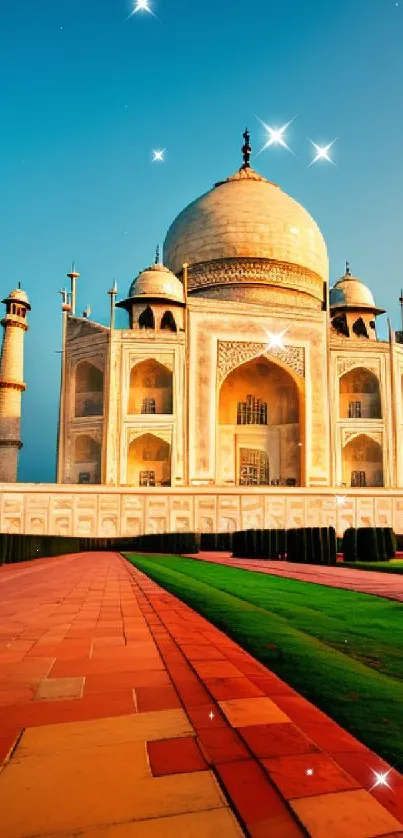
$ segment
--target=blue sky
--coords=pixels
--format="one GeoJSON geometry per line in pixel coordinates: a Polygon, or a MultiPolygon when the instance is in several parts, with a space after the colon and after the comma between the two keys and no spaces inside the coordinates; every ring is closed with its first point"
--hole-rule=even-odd
{"type": "Polygon", "coordinates": [[[108,303],[106,292],[115,277],[124,296],[133,277],[153,260],[155,248],[179,210],[239,166],[243,127],[248,123],[255,153],[263,145],[265,135],[257,118],[279,125],[298,115],[286,136],[296,155],[272,147],[252,162],[260,171],[307,207],[319,224],[328,243],[332,282],[343,272],[345,258],[351,260],[352,270],[372,288],[379,305],[387,309],[395,329],[400,325],[398,298],[403,279],[403,173],[402,150],[403,120],[403,0],[340,0],[336,4],[317,0],[203,0],[150,0],[159,20],[145,13],[126,19],[132,7],[127,0],[0,0],[0,72],[2,96],[0,144],[1,291],[4,297],[20,280],[33,305],[26,345],[26,393],[23,398],[23,441],[19,480],[53,481],[59,386],[60,306],[58,294],[73,258],[80,273],[78,297],[80,312],[90,302],[94,319],[107,323],[108,303]],[[308,137],[321,144],[338,138],[333,150],[336,166],[321,164],[307,168],[312,156],[308,137]],[[166,163],[151,164],[152,148],[166,148],[166,163]]]}

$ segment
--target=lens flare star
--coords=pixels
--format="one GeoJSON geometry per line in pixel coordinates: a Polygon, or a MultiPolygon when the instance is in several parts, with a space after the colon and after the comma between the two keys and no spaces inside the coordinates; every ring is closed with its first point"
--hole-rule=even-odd
{"type": "Polygon", "coordinates": [[[388,776],[391,770],[390,768],[387,772],[381,772],[373,771],[375,778],[375,782],[370,790],[371,792],[374,788],[381,787],[386,787],[392,789],[388,782],[388,776]]]}
{"type": "Polygon", "coordinates": [[[272,128],[257,117],[265,129],[268,135],[267,141],[259,151],[257,156],[271,146],[281,146],[293,154],[295,154],[285,141],[285,132],[295,119],[297,117],[294,117],[280,128],[272,128]]]}
{"type": "Polygon", "coordinates": [[[161,150],[153,150],[153,158],[152,162],[165,162],[164,153],[165,155],[165,149],[161,150]]]}
{"type": "Polygon", "coordinates": [[[146,12],[150,14],[155,17],[156,17],[155,13],[152,10],[150,6],[150,0],[134,0],[133,8],[127,19],[129,19],[139,12],[146,12]]]}
{"type": "Polygon", "coordinates": [[[280,333],[272,333],[266,330],[268,341],[267,348],[270,349],[276,348],[279,349],[284,349],[284,343],[283,338],[287,331],[287,328],[280,333]]]}
{"type": "Polygon", "coordinates": [[[325,146],[320,146],[311,140],[310,141],[316,151],[316,155],[309,165],[308,168],[320,160],[326,161],[331,163],[335,165],[334,161],[330,158],[329,152],[332,147],[337,139],[336,137],[333,141],[325,146]]]}

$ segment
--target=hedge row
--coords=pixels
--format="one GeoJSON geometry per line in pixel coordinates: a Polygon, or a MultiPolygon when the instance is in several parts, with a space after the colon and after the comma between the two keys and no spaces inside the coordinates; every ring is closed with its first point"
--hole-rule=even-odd
{"type": "Polygon", "coordinates": [[[287,551],[287,531],[284,529],[248,529],[234,532],[232,538],[232,549],[234,557],[243,558],[259,558],[276,559],[284,557],[287,551]]]}
{"type": "Polygon", "coordinates": [[[349,528],[344,532],[343,541],[343,554],[345,562],[378,562],[387,561],[395,556],[397,540],[392,528],[388,527],[364,527],[360,528],[349,528]]]}
{"type": "Polygon", "coordinates": [[[33,559],[81,552],[102,550],[119,551],[138,551],[157,553],[197,553],[199,548],[199,537],[192,533],[169,533],[158,535],[145,535],[137,537],[109,539],[95,538],[79,538],[56,536],[23,535],[11,534],[0,534],[0,564],[15,563],[33,559]]]}
{"type": "Polygon", "coordinates": [[[316,564],[319,565],[335,565],[337,560],[337,543],[335,529],[332,527],[309,527],[305,528],[292,529],[288,531],[287,546],[287,560],[291,562],[316,564]]]}
{"type": "Polygon", "coordinates": [[[336,536],[334,528],[315,528],[283,529],[251,529],[243,531],[238,531],[233,534],[233,556],[239,558],[253,558],[276,559],[287,557],[287,561],[300,562],[307,562],[317,564],[336,564],[336,536]]]}

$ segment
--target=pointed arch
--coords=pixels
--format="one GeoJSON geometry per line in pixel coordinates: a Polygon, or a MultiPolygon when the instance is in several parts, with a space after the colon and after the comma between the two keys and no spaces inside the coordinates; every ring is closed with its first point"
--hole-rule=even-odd
{"type": "Polygon", "coordinates": [[[85,360],[79,362],[76,367],[75,374],[75,417],[78,418],[88,416],[98,416],[103,414],[103,401],[104,375],[102,370],[91,362],[85,360]]]}
{"type": "Polygon", "coordinates": [[[364,367],[357,366],[345,373],[340,378],[339,386],[340,400],[340,418],[371,419],[382,418],[380,388],[379,380],[375,373],[364,367]]]}
{"type": "Polygon", "coordinates": [[[101,481],[101,445],[94,437],[89,434],[78,434],[74,440],[74,452],[73,457],[74,461],[73,468],[73,482],[78,483],[84,483],[99,484],[101,481]]]}
{"type": "Polygon", "coordinates": [[[140,362],[133,366],[130,373],[130,379],[128,413],[133,414],[173,414],[173,378],[172,373],[166,366],[152,358],[140,362]]]}
{"type": "Polygon", "coordinates": [[[236,483],[258,485],[273,483],[285,485],[301,485],[304,423],[304,397],[303,384],[299,388],[294,376],[274,360],[261,355],[236,367],[225,378],[220,388],[218,398],[218,422],[220,429],[217,454],[219,479],[227,481],[232,462],[232,475],[236,483]],[[223,452],[227,461],[223,462],[223,452]]]}
{"type": "Polygon", "coordinates": [[[381,487],[384,485],[383,474],[383,458],[382,445],[369,435],[365,434],[357,434],[348,441],[343,449],[343,480],[346,486],[377,487],[381,487]]]}
{"type": "Polygon", "coordinates": [[[130,444],[128,453],[127,474],[127,484],[135,486],[171,486],[171,447],[169,443],[156,435],[148,432],[135,438],[130,444]]]}
{"type": "Polygon", "coordinates": [[[155,329],[155,320],[153,311],[149,305],[143,310],[143,311],[140,315],[138,321],[139,328],[155,329]]]}
{"type": "Polygon", "coordinates": [[[177,332],[177,327],[175,319],[173,315],[172,311],[168,310],[163,314],[161,321],[161,329],[165,329],[169,330],[173,332],[177,332]]]}

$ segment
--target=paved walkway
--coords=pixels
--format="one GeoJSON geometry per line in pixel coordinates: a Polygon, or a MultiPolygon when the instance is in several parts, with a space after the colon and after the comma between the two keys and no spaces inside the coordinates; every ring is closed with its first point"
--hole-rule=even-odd
{"type": "Polygon", "coordinates": [[[232,553],[202,552],[190,557],[202,560],[287,578],[291,578],[322,585],[376,595],[386,598],[403,602],[403,574],[393,574],[381,572],[357,570],[350,568],[345,568],[341,565],[328,567],[329,566],[307,565],[289,562],[257,559],[240,559],[232,558],[232,553]]]}
{"type": "Polygon", "coordinates": [[[209,623],[115,554],[99,553],[64,557],[0,569],[0,794],[0,835],[9,838],[222,838],[250,835],[254,838],[289,838],[370,838],[403,835],[403,777],[392,769],[387,777],[392,789],[374,786],[374,771],[388,771],[388,766],[209,623]]]}

